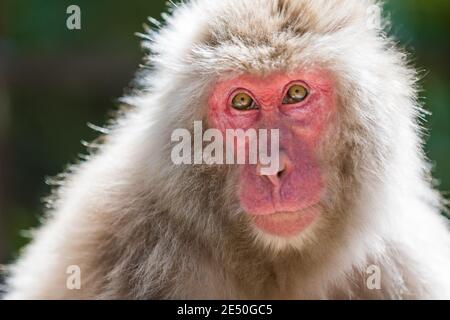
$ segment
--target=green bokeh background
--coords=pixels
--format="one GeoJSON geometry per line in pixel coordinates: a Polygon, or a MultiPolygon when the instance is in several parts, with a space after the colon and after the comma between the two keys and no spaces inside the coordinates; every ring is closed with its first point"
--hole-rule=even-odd
{"type": "MultiPolygon", "coordinates": [[[[50,189],[44,182],[45,177],[53,176],[62,171],[68,163],[75,161],[78,154],[86,152],[79,140],[92,140],[97,134],[86,126],[88,122],[99,125],[103,124],[108,117],[108,112],[116,107],[116,102],[130,82],[141,61],[142,52],[134,32],[141,31],[147,16],[159,18],[166,5],[164,0],[97,1],[32,0],[3,0],[0,4],[0,264],[9,262],[16,256],[19,249],[28,241],[21,231],[36,226],[43,210],[42,198],[48,194],[50,189]],[[71,31],[66,28],[66,7],[75,3],[81,7],[82,30],[71,31]]],[[[427,153],[434,166],[434,175],[440,182],[439,188],[445,193],[450,190],[450,70],[449,66],[450,48],[450,0],[393,0],[385,2],[385,11],[393,20],[391,32],[414,57],[414,63],[423,71],[422,88],[422,100],[433,114],[426,120],[430,135],[427,139],[427,153]]]]}

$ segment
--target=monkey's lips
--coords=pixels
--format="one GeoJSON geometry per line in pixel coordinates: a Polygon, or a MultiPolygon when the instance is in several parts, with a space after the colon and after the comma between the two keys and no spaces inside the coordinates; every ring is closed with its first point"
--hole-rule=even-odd
{"type": "Polygon", "coordinates": [[[319,214],[319,210],[315,205],[295,212],[276,212],[271,214],[257,215],[251,215],[251,216],[256,227],[269,234],[282,237],[292,237],[297,235],[303,231],[312,224],[319,214]]]}

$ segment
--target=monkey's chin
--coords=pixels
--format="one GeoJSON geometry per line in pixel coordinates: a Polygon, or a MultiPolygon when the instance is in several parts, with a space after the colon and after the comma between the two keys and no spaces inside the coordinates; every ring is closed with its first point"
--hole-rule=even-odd
{"type": "Polygon", "coordinates": [[[302,210],[294,212],[276,212],[271,214],[257,215],[252,215],[252,220],[257,228],[266,233],[276,236],[286,238],[296,236],[309,227],[316,219],[320,212],[316,207],[313,206],[302,210]]]}

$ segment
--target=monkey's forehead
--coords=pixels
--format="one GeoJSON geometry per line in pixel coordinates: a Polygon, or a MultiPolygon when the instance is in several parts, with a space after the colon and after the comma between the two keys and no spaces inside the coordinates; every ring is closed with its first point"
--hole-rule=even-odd
{"type": "Polygon", "coordinates": [[[154,54],[154,61],[179,72],[180,67],[198,73],[214,73],[235,70],[257,73],[266,73],[275,70],[287,70],[315,63],[327,64],[339,55],[344,55],[354,50],[356,44],[363,47],[367,39],[376,36],[376,32],[367,27],[367,11],[373,1],[347,0],[334,1],[314,0],[239,0],[213,1],[199,0],[178,6],[167,20],[167,25],[147,44],[154,54]]]}
{"type": "Polygon", "coordinates": [[[277,91],[282,91],[286,85],[292,82],[299,81],[303,82],[308,86],[325,91],[331,91],[334,84],[334,79],[333,74],[326,69],[317,67],[291,70],[286,72],[282,71],[276,71],[263,75],[259,74],[245,73],[238,75],[232,73],[224,75],[218,78],[214,86],[213,92],[223,92],[232,91],[236,89],[243,88],[252,91],[254,88],[257,92],[262,90],[271,92],[270,96],[277,91]]]}

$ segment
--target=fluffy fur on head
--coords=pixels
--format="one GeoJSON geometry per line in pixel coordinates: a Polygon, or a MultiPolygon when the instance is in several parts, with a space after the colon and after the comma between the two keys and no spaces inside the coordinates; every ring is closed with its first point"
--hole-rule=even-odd
{"type": "Polygon", "coordinates": [[[163,27],[145,35],[144,47],[149,50],[148,61],[151,71],[142,72],[139,81],[143,90],[123,100],[135,107],[117,121],[100,150],[87,161],[73,168],[56,194],[54,207],[33,241],[13,268],[10,280],[10,298],[338,298],[449,298],[450,236],[443,218],[439,215],[440,198],[430,185],[428,167],[423,155],[418,120],[422,111],[416,100],[416,73],[407,64],[404,56],[383,32],[368,25],[370,9],[377,5],[374,1],[346,0],[235,0],[217,1],[195,0],[174,6],[163,27]],[[212,85],[219,79],[246,73],[264,75],[274,71],[285,71],[318,66],[327,70],[334,76],[338,101],[338,119],[321,150],[324,166],[329,174],[327,193],[321,204],[323,213],[318,221],[300,237],[288,240],[264,235],[252,229],[236,200],[234,170],[226,166],[175,166],[170,163],[170,138],[173,128],[191,128],[194,120],[205,120],[206,101],[212,85]],[[82,290],[66,290],[66,267],[77,264],[82,269],[82,290]],[[381,272],[381,289],[369,290],[366,285],[367,267],[377,265],[381,272]]]}

